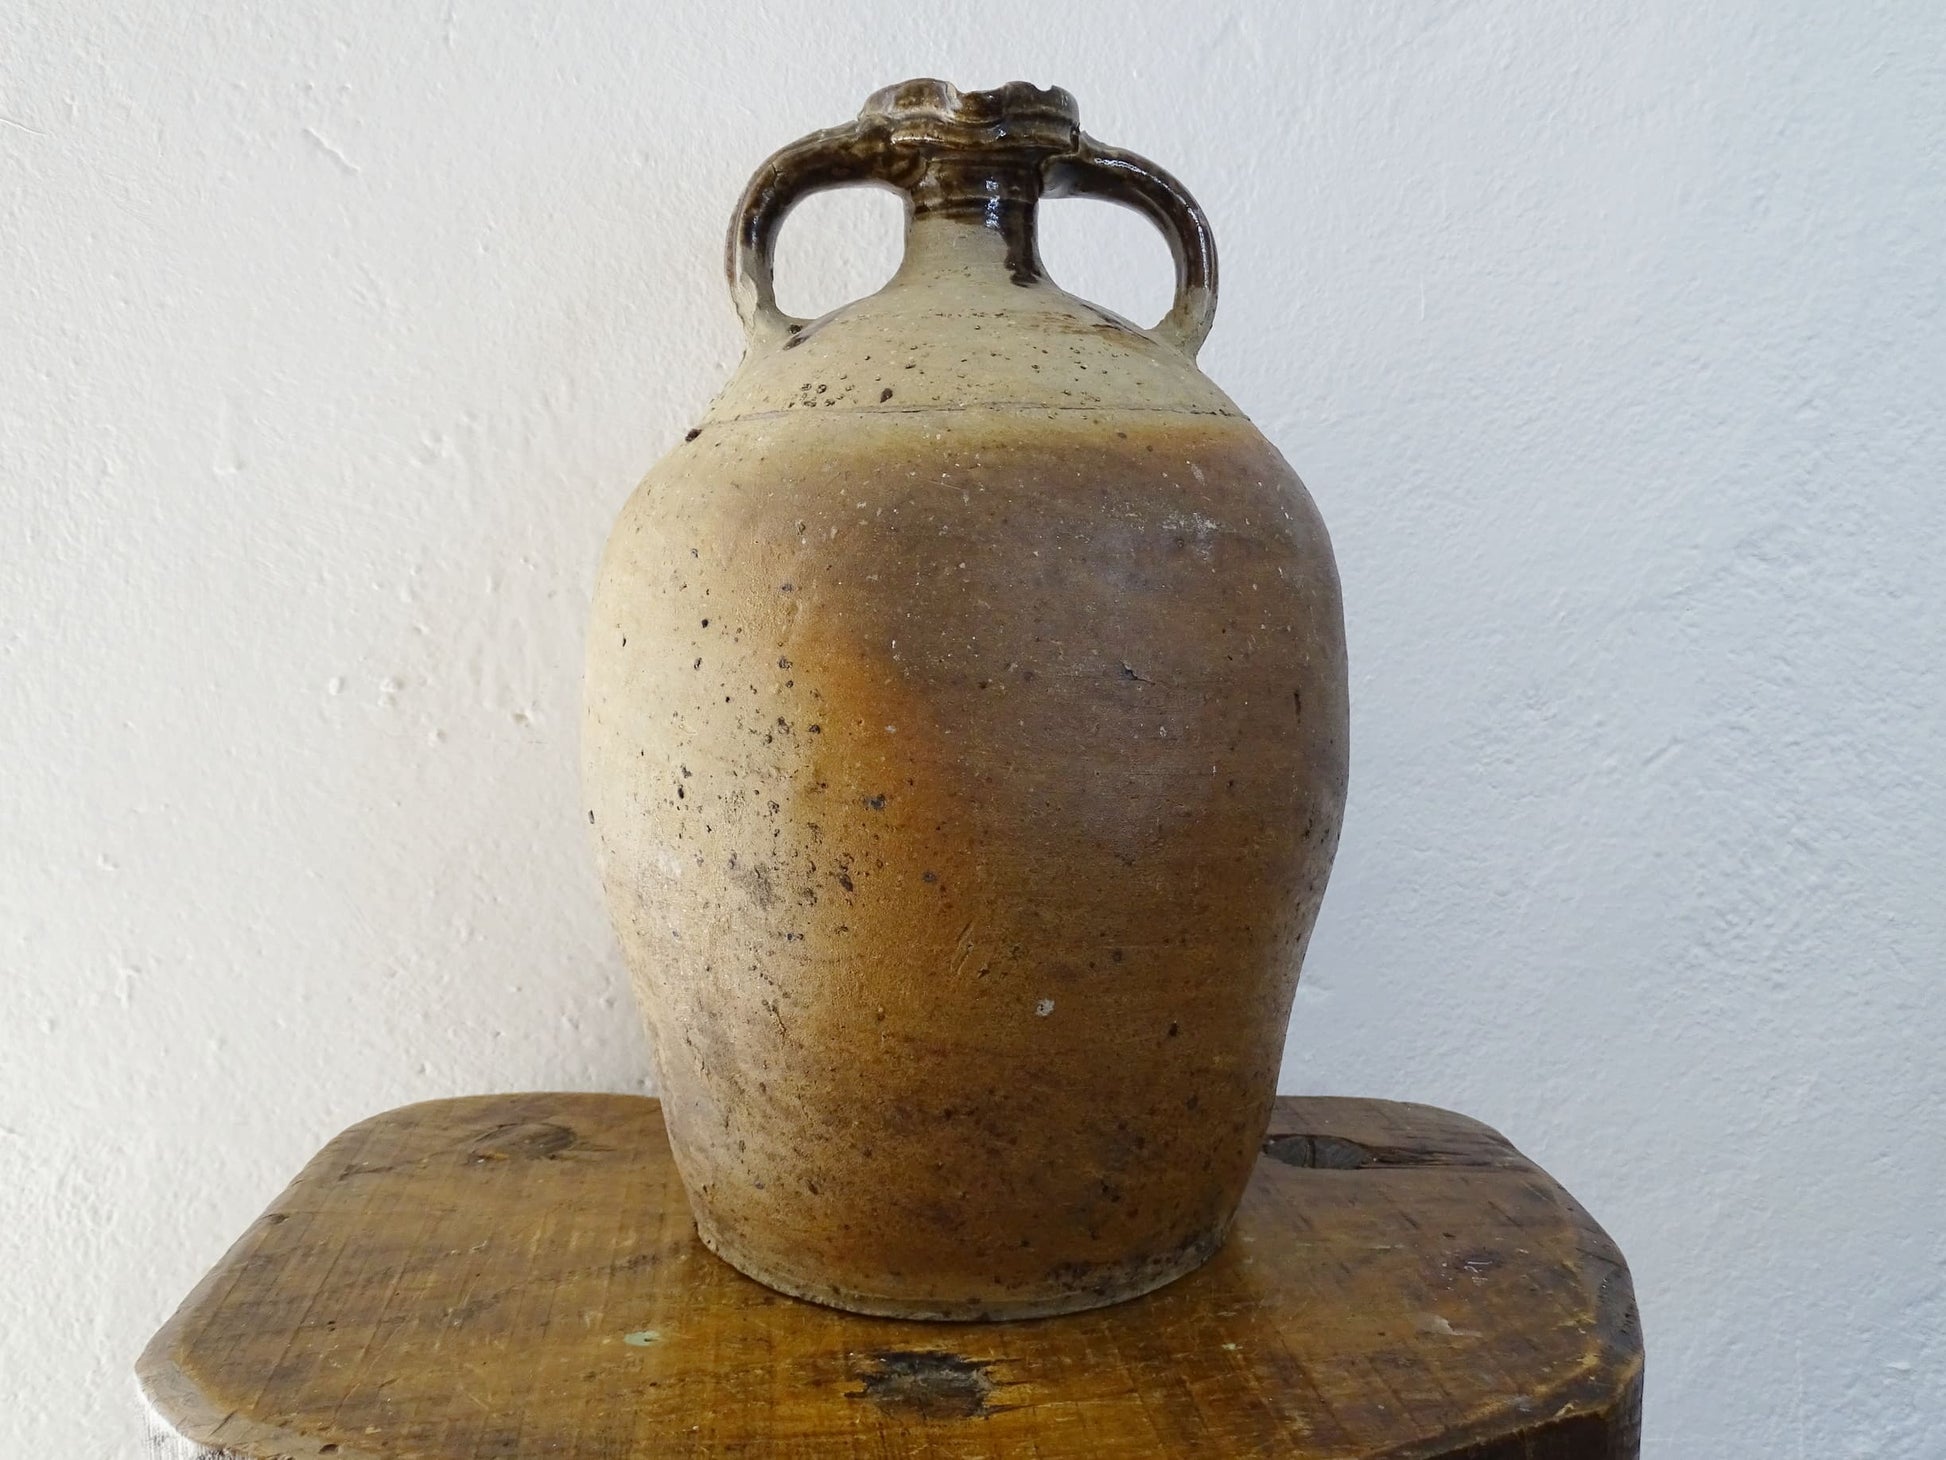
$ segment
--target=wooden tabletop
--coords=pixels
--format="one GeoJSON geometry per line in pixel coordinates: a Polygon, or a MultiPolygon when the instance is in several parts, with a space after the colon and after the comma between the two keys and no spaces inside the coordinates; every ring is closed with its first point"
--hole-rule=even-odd
{"type": "Polygon", "coordinates": [[[653,1456],[1247,1456],[1619,1460],[1637,1455],[1643,1352],[1629,1275],[1616,1247],[1568,1194],[1488,1127],[1431,1107],[1354,1099],[1282,1099],[1229,1243],[1206,1267],[1143,1299],[1069,1317],[1005,1324],[942,1324],[860,1318],[780,1296],[739,1275],[696,1241],[655,1100],[613,1095],[536,1094],[433,1101],[374,1117],[330,1142],[187,1299],[139,1360],[138,1377],[158,1428],[184,1456],[357,1460],[630,1460],[653,1456]]]}

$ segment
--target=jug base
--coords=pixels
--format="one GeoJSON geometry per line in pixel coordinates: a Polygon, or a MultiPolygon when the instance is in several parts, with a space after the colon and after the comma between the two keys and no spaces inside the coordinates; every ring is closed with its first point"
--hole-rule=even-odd
{"type": "Polygon", "coordinates": [[[1125,1263],[1096,1265],[1065,1287],[1051,1284],[1039,1289],[998,1294],[976,1294],[957,1301],[932,1295],[912,1297],[855,1291],[797,1273],[787,1273],[734,1244],[698,1214],[696,1224],[699,1238],[710,1251],[746,1276],[779,1293],[849,1313],[907,1320],[949,1322],[1006,1322],[1052,1317],[1111,1306],[1158,1290],[1203,1266],[1224,1245],[1228,1224],[1188,1240],[1163,1257],[1146,1257],[1125,1263]]]}

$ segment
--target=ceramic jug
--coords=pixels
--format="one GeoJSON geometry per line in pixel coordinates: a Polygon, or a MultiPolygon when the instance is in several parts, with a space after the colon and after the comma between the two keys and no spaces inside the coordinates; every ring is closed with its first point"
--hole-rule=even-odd
{"type": "Polygon", "coordinates": [[[620,514],[600,567],[588,644],[583,773],[601,877],[651,1036],[669,1135],[703,1242],[745,1273],[784,1292],[859,1312],[939,1319],[1028,1317],[1101,1305],[1154,1289],[1203,1262],[1222,1242],[1266,1130],[1295,983],[1338,839],[1347,769],[1346,673],[1339,584],[1324,525],[1292,468],[1194,363],[1216,307],[1216,253],[1205,215],[1168,172],[1084,135],[1068,93],[1016,83],[979,93],[924,79],[877,92],[854,122],[808,136],[764,162],[735,210],[726,266],[749,342],[741,365],[701,422],[648,474],[620,514]],[[903,265],[880,291],[813,321],[785,316],[772,294],[771,247],[781,220],[808,192],[853,183],[897,189],[908,204],[903,265]],[[1034,240],[1039,198],[1094,195],[1139,209],[1166,235],[1176,261],[1174,306],[1150,329],[1066,293],[1044,274],[1034,240]]]}

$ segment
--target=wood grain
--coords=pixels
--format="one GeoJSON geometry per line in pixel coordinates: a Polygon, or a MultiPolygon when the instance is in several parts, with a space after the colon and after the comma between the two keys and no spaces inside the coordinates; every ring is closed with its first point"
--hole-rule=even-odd
{"type": "Polygon", "coordinates": [[[141,1356],[137,1375],[164,1440],[184,1455],[313,1460],[464,1460],[545,1456],[616,1460],[653,1456],[1249,1456],[1619,1460],[1637,1455],[1643,1351],[1629,1276],[1618,1250],[1567,1193],[1490,1129],[1449,1112],[1373,1100],[1282,1099],[1228,1244],[1203,1268],[1144,1299],[1072,1316],[1004,1324],[942,1324],[859,1317],[783,1297],[745,1278],[699,1245],[653,1099],[537,1093],[429,1102],[367,1120],[329,1143],[198,1287],[141,1356]]]}

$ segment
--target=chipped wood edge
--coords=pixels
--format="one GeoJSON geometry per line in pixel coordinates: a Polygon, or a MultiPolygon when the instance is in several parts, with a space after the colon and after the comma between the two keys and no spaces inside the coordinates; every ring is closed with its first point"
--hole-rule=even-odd
{"type": "Polygon", "coordinates": [[[1263,1144],[1265,1157],[1303,1166],[1342,1166],[1369,1172],[1467,1165],[1506,1176],[1525,1172],[1547,1185],[1579,1238],[1579,1272],[1596,1301],[1589,1345],[1579,1369],[1535,1396],[1533,1426],[1509,1435],[1504,1417],[1488,1417],[1428,1441],[1416,1441],[1387,1453],[1386,1460],[1529,1460],[1536,1455],[1589,1454],[1605,1460],[1638,1460],[1646,1358],[1630,1269],[1616,1244],[1572,1194],[1492,1126],[1452,1111],[1419,1103],[1322,1096],[1278,1096],[1263,1144]],[[1383,1122],[1409,1113],[1416,1141],[1428,1147],[1417,1161],[1395,1159],[1408,1151],[1379,1139],[1383,1122]]]}
{"type": "Polygon", "coordinates": [[[146,1453],[155,1460],[215,1460],[220,1454],[183,1436],[163,1413],[145,1385],[138,1379],[136,1387],[139,1400],[143,1407],[148,1442],[146,1453]]]}
{"type": "Polygon", "coordinates": [[[190,1384],[173,1363],[163,1359],[150,1364],[146,1356],[135,1386],[145,1416],[150,1460],[261,1460],[273,1456],[278,1460],[386,1460],[382,1455],[341,1443],[327,1443],[275,1426],[253,1421],[236,1422],[235,1414],[217,1415],[194,1385],[190,1384]],[[228,1425],[234,1429],[221,1443],[212,1437],[228,1425]]]}

